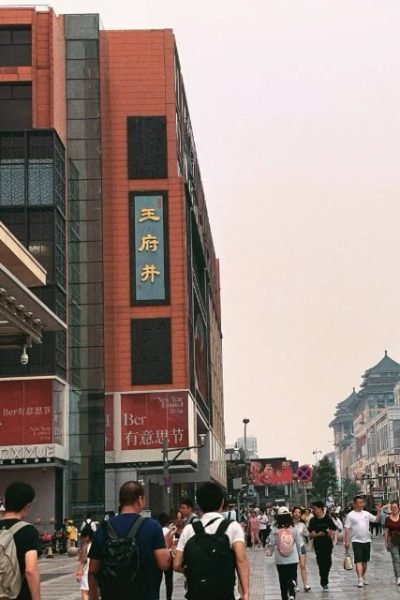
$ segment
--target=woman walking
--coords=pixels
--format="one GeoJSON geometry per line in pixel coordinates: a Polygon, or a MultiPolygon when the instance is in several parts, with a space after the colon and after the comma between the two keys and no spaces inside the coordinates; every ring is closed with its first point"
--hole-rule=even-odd
{"type": "Polygon", "coordinates": [[[282,600],[295,600],[297,584],[297,571],[301,549],[301,541],[299,532],[297,528],[293,526],[293,521],[292,516],[286,507],[280,507],[276,517],[276,524],[271,531],[270,540],[270,548],[273,552],[278,573],[282,600]]]}
{"type": "Polygon", "coordinates": [[[257,515],[255,511],[252,511],[250,515],[249,521],[248,526],[249,524],[249,530],[251,541],[251,546],[254,548],[257,543],[259,548],[261,545],[259,534],[260,527],[260,523],[257,515]]]}
{"type": "Polygon", "coordinates": [[[391,512],[385,521],[384,528],[385,549],[390,552],[392,560],[396,584],[400,587],[400,524],[399,503],[396,501],[392,501],[390,507],[391,512]]]}
{"type": "Polygon", "coordinates": [[[293,515],[293,522],[294,526],[298,531],[300,536],[301,544],[301,550],[299,558],[299,564],[301,576],[303,584],[304,592],[309,592],[312,588],[308,585],[307,562],[307,546],[309,539],[309,533],[304,521],[303,520],[303,515],[304,511],[299,507],[294,507],[292,515],[293,515]]]}

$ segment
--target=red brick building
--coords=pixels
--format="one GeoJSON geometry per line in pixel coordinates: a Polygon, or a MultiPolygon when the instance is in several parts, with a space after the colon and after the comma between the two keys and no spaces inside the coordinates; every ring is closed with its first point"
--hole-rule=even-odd
{"type": "MultiPolygon", "coordinates": [[[[145,480],[153,509],[159,508],[165,439],[169,449],[199,445],[199,435],[205,436],[205,446],[185,451],[168,470],[177,503],[180,493],[194,493],[196,483],[210,479],[225,482],[221,326],[219,268],[214,249],[181,71],[173,31],[100,31],[98,15],[56,15],[50,10],[0,8],[0,218],[51,274],[42,298],[68,324],[68,336],[54,335],[43,341],[41,350],[32,349],[32,359],[25,369],[17,363],[15,350],[0,350],[0,411],[6,394],[1,391],[2,380],[30,382],[53,377],[62,387],[64,412],[67,416],[62,449],[47,466],[54,492],[50,500],[57,514],[115,509],[115,491],[123,479],[138,477],[145,480]]],[[[16,465],[7,461],[0,466],[9,479],[16,476],[16,465]]],[[[34,473],[37,465],[23,463],[18,467],[34,473]]],[[[25,444],[16,437],[14,446],[25,444]]]]}

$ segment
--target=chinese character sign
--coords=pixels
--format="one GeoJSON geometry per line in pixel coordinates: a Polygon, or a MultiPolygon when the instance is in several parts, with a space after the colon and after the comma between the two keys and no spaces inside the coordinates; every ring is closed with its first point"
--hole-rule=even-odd
{"type": "Polygon", "coordinates": [[[291,484],[293,481],[293,475],[291,461],[283,459],[261,459],[259,460],[252,460],[250,467],[250,478],[255,486],[291,484]]]}
{"type": "Polygon", "coordinates": [[[165,193],[159,193],[150,194],[131,193],[131,211],[132,267],[132,294],[134,303],[144,303],[162,304],[168,301],[168,277],[166,261],[168,244],[166,223],[167,219],[166,197],[165,193]]]}
{"type": "Polygon", "coordinates": [[[162,392],[164,393],[138,394],[123,394],[121,400],[121,444],[122,450],[141,450],[162,448],[165,439],[167,439],[169,448],[180,448],[188,445],[188,398],[186,392],[162,392]]]}
{"type": "Polygon", "coordinates": [[[0,381],[0,442],[2,446],[13,445],[28,445],[47,444],[52,442],[53,398],[53,383],[52,379],[38,380],[23,381],[0,381]]]}

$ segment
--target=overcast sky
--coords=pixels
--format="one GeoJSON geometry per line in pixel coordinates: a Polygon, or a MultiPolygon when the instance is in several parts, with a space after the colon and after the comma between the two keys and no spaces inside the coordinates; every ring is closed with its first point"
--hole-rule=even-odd
{"type": "MultiPolygon", "coordinates": [[[[176,35],[216,248],[221,261],[222,275],[226,425],[228,443],[242,434],[242,417],[250,418],[249,433],[257,436],[261,456],[285,456],[309,463],[314,449],[331,450],[332,431],[327,428],[337,402],[343,400],[360,381],[362,373],[381,359],[385,349],[400,363],[399,241],[400,159],[400,2],[396,0],[293,0],[289,2],[282,0],[146,0],[141,2],[56,0],[52,4],[57,12],[100,12],[104,28],[173,28],[176,35]]],[[[2,4],[20,4],[9,0],[2,4]]]]}

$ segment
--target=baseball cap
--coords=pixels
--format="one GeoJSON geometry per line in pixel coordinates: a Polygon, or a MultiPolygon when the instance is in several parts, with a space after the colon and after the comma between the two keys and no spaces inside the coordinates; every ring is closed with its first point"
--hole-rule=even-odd
{"type": "Polygon", "coordinates": [[[279,515],[290,514],[288,508],[285,506],[283,506],[279,508],[277,514],[279,515]]]}

